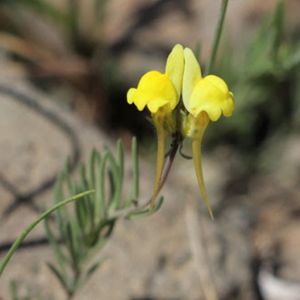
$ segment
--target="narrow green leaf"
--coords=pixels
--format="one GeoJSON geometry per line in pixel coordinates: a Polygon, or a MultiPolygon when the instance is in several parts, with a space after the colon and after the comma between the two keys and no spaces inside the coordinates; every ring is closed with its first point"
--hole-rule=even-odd
{"type": "Polygon", "coordinates": [[[64,289],[68,291],[70,290],[70,286],[68,281],[66,276],[65,278],[64,276],[59,269],[52,264],[53,263],[47,262],[47,265],[51,271],[55,276],[58,280],[64,289]]]}
{"type": "Polygon", "coordinates": [[[81,186],[83,190],[86,190],[90,188],[88,182],[88,180],[86,174],[86,169],[84,164],[82,163],[81,163],[79,168],[80,172],[81,186]]]}
{"type": "MultiPolygon", "coordinates": [[[[82,205],[85,205],[87,214],[85,221],[89,224],[89,230],[91,231],[94,227],[95,207],[94,209],[95,202],[93,196],[89,195],[82,201],[82,205]]],[[[88,179],[86,173],[86,169],[84,165],[82,163],[80,169],[81,178],[81,182],[80,187],[81,191],[87,190],[92,186],[94,186],[94,184],[88,182],[88,179]]]]}
{"type": "Polygon", "coordinates": [[[17,238],[4,257],[0,262],[0,278],[3,273],[6,267],[10,260],[17,250],[18,248],[31,231],[42,221],[50,215],[51,213],[73,201],[79,200],[86,195],[96,192],[94,190],[90,190],[66,199],[57,204],[43,212],[37,219],[26,227],[17,238]]]}
{"type": "Polygon", "coordinates": [[[98,167],[101,161],[101,156],[99,152],[95,149],[93,149],[91,155],[90,154],[89,165],[89,181],[91,185],[90,188],[95,188],[96,182],[96,170],[98,167]]]}
{"type": "Polygon", "coordinates": [[[221,7],[217,25],[215,29],[215,30],[211,52],[208,63],[207,68],[205,74],[210,74],[214,69],[214,65],[216,60],[217,54],[219,47],[222,34],[224,26],[224,22],[228,5],[229,1],[230,0],[222,0],[221,3],[221,7]]]}
{"type": "Polygon", "coordinates": [[[73,263],[73,267],[75,268],[77,267],[79,263],[78,258],[79,260],[79,251],[75,233],[74,228],[71,223],[68,222],[66,225],[66,229],[68,233],[68,235],[65,240],[67,248],[71,257],[73,263]]]}
{"type": "Polygon", "coordinates": [[[127,207],[131,206],[132,202],[137,200],[139,196],[139,165],[138,150],[138,146],[136,137],[133,137],[132,140],[131,150],[132,168],[133,177],[132,180],[133,181],[131,189],[129,196],[125,202],[125,207],[127,207]]]}
{"type": "Polygon", "coordinates": [[[120,186],[116,187],[116,202],[115,207],[118,208],[120,207],[121,203],[122,192],[123,188],[124,176],[124,147],[122,141],[123,140],[118,140],[117,147],[117,155],[118,173],[118,181],[119,185],[120,186]]]}
{"type": "MultiPolygon", "coordinates": [[[[59,176],[54,188],[54,200],[55,204],[57,204],[61,202],[64,198],[65,196],[63,192],[63,186],[64,178],[65,178],[63,173],[62,172],[59,176]]],[[[55,211],[55,221],[57,222],[59,229],[59,231],[62,236],[66,236],[67,234],[65,230],[65,221],[67,218],[65,211],[64,209],[64,211],[60,209],[55,211]]]]}
{"type": "Polygon", "coordinates": [[[48,218],[44,220],[44,226],[46,234],[46,235],[49,241],[56,259],[61,268],[61,270],[64,276],[66,275],[65,265],[67,260],[67,259],[63,252],[63,245],[60,245],[58,240],[53,233],[49,224],[49,220],[48,218]]]}
{"type": "Polygon", "coordinates": [[[100,260],[95,263],[90,267],[88,269],[86,272],[85,279],[84,277],[84,282],[88,281],[93,274],[97,271],[102,264],[104,260],[105,259],[102,259],[100,260]]]}
{"type": "Polygon", "coordinates": [[[120,181],[123,182],[124,170],[124,147],[122,142],[123,141],[119,139],[117,143],[117,161],[119,168],[120,181]]]}
{"type": "Polygon", "coordinates": [[[65,164],[63,172],[64,178],[64,182],[66,183],[68,190],[69,194],[72,195],[76,192],[75,190],[75,186],[71,179],[70,168],[70,158],[68,158],[65,163],[65,164]]]}
{"type": "Polygon", "coordinates": [[[122,185],[121,180],[121,172],[111,152],[108,152],[108,159],[110,163],[109,166],[109,170],[111,174],[111,179],[113,182],[113,184],[111,184],[112,189],[115,189],[110,191],[111,192],[108,200],[109,212],[110,212],[117,208],[119,205],[121,194],[122,185]]]}
{"type": "Polygon", "coordinates": [[[87,212],[84,204],[85,200],[84,198],[81,202],[77,202],[74,206],[75,206],[75,216],[78,222],[79,226],[81,230],[82,235],[86,234],[85,233],[85,230],[87,218],[87,212]]]}
{"type": "Polygon", "coordinates": [[[97,182],[95,188],[96,192],[95,193],[95,221],[97,222],[102,219],[105,215],[106,214],[105,209],[106,211],[105,204],[105,171],[106,165],[108,158],[108,154],[109,153],[105,152],[97,170],[97,182]]]}
{"type": "Polygon", "coordinates": [[[132,198],[137,200],[139,196],[139,166],[138,149],[138,145],[136,137],[133,137],[132,142],[132,154],[133,172],[133,194],[131,195],[134,197],[132,198]]]}

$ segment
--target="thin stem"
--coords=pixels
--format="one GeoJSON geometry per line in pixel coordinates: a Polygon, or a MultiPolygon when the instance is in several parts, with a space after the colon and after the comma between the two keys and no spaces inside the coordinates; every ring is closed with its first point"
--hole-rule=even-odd
{"type": "Polygon", "coordinates": [[[43,220],[50,214],[61,207],[73,201],[78,200],[83,197],[92,193],[94,193],[94,189],[89,191],[83,192],[81,193],[66,199],[58,203],[51,208],[48,209],[44,212],[32,223],[19,235],[5,256],[1,261],[0,264],[0,278],[8,263],[20,245],[32,230],[43,220]]]}
{"type": "Polygon", "coordinates": [[[225,17],[229,0],[222,0],[221,8],[220,13],[218,20],[217,26],[215,31],[212,49],[208,65],[206,70],[206,74],[208,74],[213,70],[216,58],[217,53],[219,46],[222,33],[223,30],[225,17]]]}
{"type": "Polygon", "coordinates": [[[173,140],[171,146],[171,150],[165,162],[162,174],[159,188],[158,192],[161,190],[164,185],[172,166],[174,160],[178,149],[182,141],[182,138],[180,134],[176,134],[173,136],[173,140]]]}

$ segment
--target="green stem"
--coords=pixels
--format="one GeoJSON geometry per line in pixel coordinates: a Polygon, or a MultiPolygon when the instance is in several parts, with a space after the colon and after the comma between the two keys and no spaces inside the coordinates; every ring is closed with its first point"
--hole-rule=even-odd
{"type": "Polygon", "coordinates": [[[166,180],[168,176],[172,166],[178,149],[180,144],[182,143],[182,136],[179,134],[174,134],[171,146],[171,150],[167,158],[163,167],[159,189],[159,191],[161,190],[164,185],[166,180]]]}
{"type": "Polygon", "coordinates": [[[209,74],[212,70],[214,66],[218,49],[219,47],[221,37],[224,25],[224,22],[227,8],[229,0],[222,0],[221,8],[220,13],[218,20],[218,21],[214,36],[213,45],[209,61],[206,71],[206,74],[209,74]]]}
{"type": "Polygon", "coordinates": [[[81,193],[66,199],[58,203],[51,208],[48,209],[44,212],[32,223],[19,235],[5,256],[1,261],[0,264],[0,278],[8,263],[20,245],[31,231],[43,220],[50,214],[61,207],[69,203],[70,202],[77,200],[89,194],[94,193],[94,189],[89,191],[83,192],[81,193]]]}

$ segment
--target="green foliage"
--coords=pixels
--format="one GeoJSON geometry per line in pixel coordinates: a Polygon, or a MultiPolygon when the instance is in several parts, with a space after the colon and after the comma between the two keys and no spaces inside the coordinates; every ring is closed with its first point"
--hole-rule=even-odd
{"type": "Polygon", "coordinates": [[[93,150],[87,165],[81,164],[79,180],[72,179],[67,163],[64,170],[58,178],[54,191],[56,204],[61,202],[65,198],[87,190],[95,190],[94,194],[89,194],[79,201],[73,203],[72,209],[64,207],[56,211],[54,219],[48,218],[45,224],[46,233],[55,257],[55,263],[48,262],[49,268],[59,281],[69,297],[73,296],[76,292],[102,264],[103,258],[98,257],[99,252],[111,236],[117,220],[122,217],[130,219],[150,215],[157,211],[160,207],[163,199],[161,198],[154,209],[149,208],[149,203],[138,205],[139,189],[139,174],[138,157],[136,139],[132,141],[132,179],[131,188],[127,197],[123,197],[124,163],[124,152],[122,142],[118,142],[115,156],[107,147],[103,153],[93,150]]]}
{"type": "Polygon", "coordinates": [[[260,151],[267,140],[275,135],[284,134],[289,130],[296,130],[300,108],[299,95],[300,51],[300,43],[289,39],[284,29],[285,21],[284,5],[283,1],[279,1],[273,13],[265,18],[257,32],[254,39],[250,41],[247,49],[240,54],[241,49],[238,49],[239,53],[231,49],[221,58],[217,73],[231,81],[236,101],[236,110],[232,118],[226,120],[220,124],[214,124],[210,137],[210,141],[231,143],[244,154],[255,155],[260,151]]]}

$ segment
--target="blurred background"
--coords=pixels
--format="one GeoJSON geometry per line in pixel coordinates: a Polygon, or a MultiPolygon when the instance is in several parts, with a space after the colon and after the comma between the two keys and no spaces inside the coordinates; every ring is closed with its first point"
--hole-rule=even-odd
{"type": "MultiPolygon", "coordinates": [[[[258,1],[230,0],[223,36],[214,73],[225,78],[235,95],[236,109],[233,117],[210,125],[204,144],[204,172],[216,217],[215,223],[209,220],[200,201],[191,162],[182,158],[176,160],[170,177],[163,191],[166,201],[158,214],[143,220],[120,222],[113,237],[102,254],[108,259],[78,294],[75,299],[120,299],[145,300],[206,299],[200,283],[210,278],[221,299],[300,300],[300,233],[299,229],[300,163],[300,2],[296,0],[277,1],[273,0],[258,1]]],[[[86,159],[92,148],[102,149],[104,145],[113,146],[117,138],[122,138],[128,147],[132,134],[138,137],[141,150],[141,182],[146,195],[151,190],[155,144],[154,131],[146,117],[126,102],[126,93],[129,87],[135,86],[140,76],[145,72],[152,69],[163,71],[166,57],[174,44],[179,43],[198,51],[203,70],[208,60],[221,1],[195,0],[0,0],[0,256],[5,253],[16,236],[43,208],[51,204],[51,189],[58,172],[62,169],[66,157],[72,158],[72,169],[76,170],[79,161],[86,159]]],[[[19,251],[0,283],[0,298],[9,299],[8,285],[11,280],[16,280],[21,287],[23,295],[30,294],[29,299],[35,299],[37,290],[46,299],[64,299],[61,287],[45,265],[45,261],[52,259],[42,227],[35,231],[19,251]]],[[[189,154],[189,146],[183,150],[189,154]]]]}

